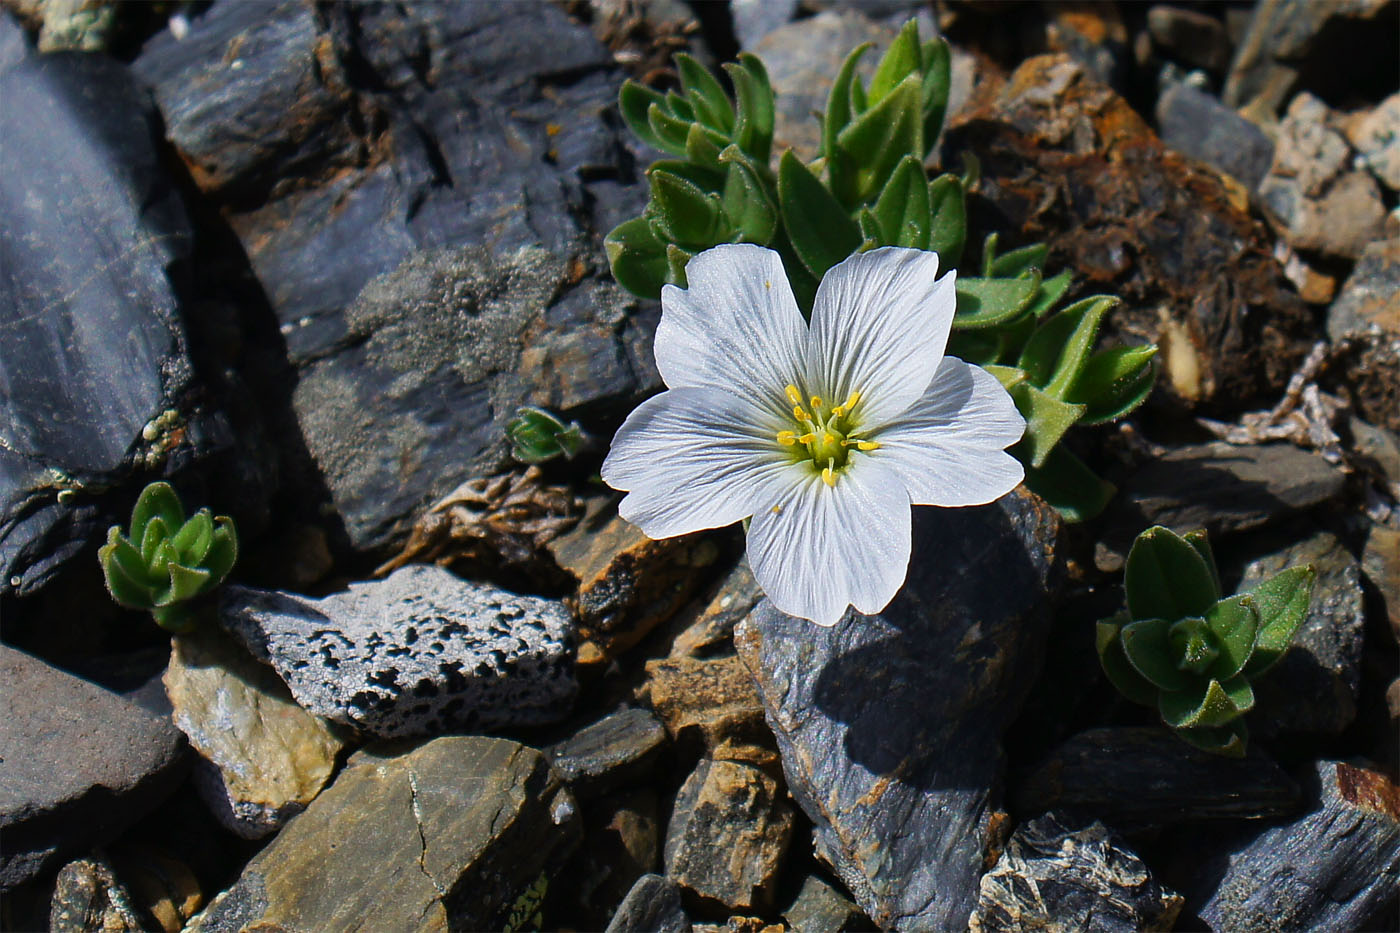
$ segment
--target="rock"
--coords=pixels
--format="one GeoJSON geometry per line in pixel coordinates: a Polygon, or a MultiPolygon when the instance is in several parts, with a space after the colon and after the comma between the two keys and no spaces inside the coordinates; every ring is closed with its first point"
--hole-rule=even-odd
{"type": "Polygon", "coordinates": [[[1362,559],[1362,569],[1367,579],[1379,594],[1389,621],[1390,629],[1397,643],[1400,643],[1400,530],[1380,525],[1374,525],[1369,534],[1362,559]]]}
{"type": "Polygon", "coordinates": [[[1158,884],[1142,861],[1099,821],[1083,824],[1051,812],[1018,827],[994,868],[981,878],[979,901],[968,926],[972,933],[1034,930],[1171,931],[1184,901],[1181,896],[1158,884]]]}
{"type": "Polygon", "coordinates": [[[1180,533],[1204,527],[1212,536],[1257,528],[1333,499],[1343,491],[1344,476],[1319,455],[1282,442],[1250,446],[1234,446],[1221,442],[1176,447],[1142,466],[1123,483],[1119,497],[1111,504],[1100,549],[1112,554],[1095,556],[1102,570],[1116,570],[1139,532],[1157,523],[1180,533]]]}
{"type": "Polygon", "coordinates": [[[489,585],[468,583],[435,566],[408,565],[381,581],[351,584],[348,590],[319,599],[227,585],[220,593],[220,620],[259,658],[273,665],[300,705],[314,714],[385,737],[439,734],[459,730],[487,730],[551,723],[569,714],[578,689],[573,669],[573,622],[568,610],[558,601],[512,594],[489,585]]]}
{"type": "Polygon", "coordinates": [[[1130,62],[1127,29],[1116,6],[1109,4],[1050,3],[1045,5],[1045,48],[1053,52],[1063,52],[1082,65],[1096,80],[1120,90],[1125,90],[1128,66],[1130,62]]]}
{"type": "Polygon", "coordinates": [[[551,892],[552,913],[579,929],[602,929],[607,924],[638,879],[659,869],[661,864],[661,827],[657,794],[649,788],[638,788],[586,802],[584,809],[584,839],[573,859],[561,873],[560,886],[551,892]]]}
{"type": "Polygon", "coordinates": [[[1130,832],[1195,820],[1268,818],[1292,812],[1301,794],[1296,784],[1253,743],[1244,759],[1231,759],[1194,749],[1164,727],[1146,727],[1111,727],[1090,729],[1067,740],[1020,780],[1014,792],[1016,811],[1029,814],[1066,811],[1102,821],[1119,831],[1130,832]]]}
{"type": "Polygon", "coordinates": [[[805,878],[794,902],[782,914],[793,933],[843,933],[873,929],[873,925],[854,903],[819,876],[811,874],[805,878]]]}
{"type": "Polygon", "coordinates": [[[1224,25],[1219,19],[1197,10],[1168,5],[1155,5],[1147,11],[1147,27],[1153,43],[1174,59],[1190,67],[1203,69],[1214,74],[1221,74],[1230,65],[1231,45],[1224,25]]]}
{"type": "Polygon", "coordinates": [[[902,591],[884,611],[872,617],[851,613],[831,629],[789,617],[764,602],[735,630],[738,652],[757,682],[791,793],[816,827],[816,854],[833,869],[871,919],[882,928],[939,929],[964,925],[974,905],[1001,778],[1002,752],[998,741],[1037,674],[1058,575],[1056,565],[1057,515],[1039,500],[1018,491],[987,507],[915,510],[910,574],[902,591]]]}
{"type": "Polygon", "coordinates": [[[1400,93],[1394,93],[1370,110],[1347,122],[1347,137],[1351,144],[1360,154],[1365,165],[1377,179],[1392,191],[1400,190],[1400,93]]]}
{"type": "MultiPolygon", "coordinates": [[[[113,861],[117,874],[131,892],[133,900],[143,913],[155,919],[160,929],[168,933],[179,933],[204,905],[204,895],[194,869],[164,850],[144,843],[122,843],[114,850],[113,861]]],[[[177,820],[183,815],[178,808],[166,806],[161,813],[162,819],[177,820]]],[[[206,853],[214,842],[209,835],[203,835],[199,842],[206,853]]],[[[181,828],[194,834],[200,833],[200,827],[186,825],[181,828]]],[[[239,867],[246,858],[246,851],[238,861],[239,867]]]]}
{"type": "Polygon", "coordinates": [[[1050,247],[1049,272],[1069,268],[1081,284],[1072,296],[1104,292],[1124,299],[1106,321],[1105,335],[1126,343],[1154,340],[1161,346],[1165,378],[1158,381],[1157,399],[1180,407],[1243,410],[1273,403],[1316,339],[1312,313],[1284,280],[1267,228],[1248,214],[1247,193],[1219,175],[1167,149],[1123,98],[1092,79],[1082,66],[1061,55],[1030,58],[1017,69],[996,99],[955,116],[945,134],[942,163],[955,164],[959,153],[970,152],[981,161],[981,197],[970,200],[972,244],[986,231],[998,230],[1005,246],[1044,240],[1050,247]]]}
{"type": "Polygon", "coordinates": [[[1337,734],[1344,730],[1356,717],[1365,634],[1365,619],[1358,563],[1335,536],[1324,531],[1283,550],[1254,560],[1245,568],[1238,590],[1244,593],[1287,567],[1311,564],[1318,573],[1308,615],[1282,660],[1255,684],[1256,708],[1250,719],[1251,728],[1263,736],[1292,732],[1337,734]]]}
{"type": "Polygon", "coordinates": [[[1371,176],[1363,172],[1349,171],[1339,175],[1315,197],[1301,195],[1293,179],[1282,179],[1274,172],[1264,179],[1259,188],[1260,197],[1267,207],[1282,218],[1283,234],[1294,249],[1312,252],[1331,258],[1356,259],[1371,241],[1381,236],[1386,213],[1379,186],[1371,176]]]}
{"type": "Polygon", "coordinates": [[[644,783],[667,740],[666,731],[658,720],[645,709],[625,708],[609,715],[544,750],[554,768],[580,798],[587,799],[628,784],[644,783]]]}
{"type": "Polygon", "coordinates": [[[1328,314],[1327,331],[1334,342],[1350,339],[1356,346],[1346,370],[1346,382],[1360,414],[1369,421],[1400,432],[1400,311],[1396,308],[1395,296],[1400,290],[1400,241],[1392,238],[1370,244],[1366,247],[1328,314]]]}
{"type": "Polygon", "coordinates": [[[575,803],[540,752],[507,740],[474,736],[438,738],[401,757],[364,752],[301,814],[293,820],[247,866],[234,884],[190,924],[191,933],[229,933],[250,928],[331,929],[359,926],[368,930],[501,929],[511,919],[516,930],[535,913],[529,909],[578,841],[579,829],[575,803]],[[511,918],[524,906],[524,916],[511,918]]]}
{"type": "Polygon", "coordinates": [[[1385,909],[1393,909],[1400,880],[1400,790],[1381,773],[1345,762],[1317,762],[1313,809],[1299,820],[1264,830],[1239,850],[1211,858],[1202,865],[1202,879],[1217,879],[1198,916],[1213,929],[1257,933],[1268,931],[1340,930],[1375,929],[1385,909]]]}
{"type": "Polygon", "coordinates": [[[702,749],[706,757],[744,761],[762,766],[775,764],[771,735],[765,725],[763,704],[748,670],[738,657],[731,655],[709,659],[675,658],[649,661],[646,665],[647,679],[641,694],[651,706],[674,741],[688,750],[702,749]]]}
{"type": "Polygon", "coordinates": [[[771,906],[778,873],[793,832],[794,815],[777,781],[759,769],[739,762],[702,759],[679,790],[666,834],[664,852],[666,875],[705,903],[718,904],[730,910],[765,909],[771,906]]]}
{"type": "Polygon", "coordinates": [[[730,9],[735,36],[741,49],[750,50],[765,36],[790,22],[798,10],[800,0],[731,0],[730,9]]]}
{"type": "Polygon", "coordinates": [[[679,630],[672,642],[670,657],[702,657],[715,652],[731,640],[734,627],[747,616],[763,597],[762,591],[754,579],[746,558],[741,558],[735,568],[714,587],[707,602],[692,613],[680,613],[675,620],[679,630]]]}
{"type": "Polygon", "coordinates": [[[654,874],[647,874],[638,879],[619,906],[605,933],[690,933],[692,926],[682,907],[680,891],[676,884],[668,878],[654,874]]]}
{"type": "Polygon", "coordinates": [[[173,721],[202,757],[198,786],[211,810],[229,830],[247,838],[258,838],[276,830],[311,801],[332,777],[343,741],[327,721],[300,708],[286,686],[272,669],[254,660],[224,632],[211,626],[173,637],[171,659],[163,680],[174,709],[173,721]]]}
{"type": "MultiPolygon", "coordinates": [[[[1267,174],[1272,163],[1274,144],[1258,127],[1224,106],[1214,97],[1187,84],[1174,82],[1169,84],[1158,97],[1156,111],[1159,132],[1164,143],[1182,154],[1206,163],[1230,175],[1250,190],[1254,190],[1267,174]]],[[[1163,8],[1154,6],[1153,13],[1163,8]]]]}
{"type": "Polygon", "coordinates": [[[152,713],[107,690],[46,665],[41,660],[0,645],[0,694],[6,714],[0,722],[0,833],[5,839],[0,861],[0,891],[6,891],[38,876],[67,854],[110,841],[160,803],[177,786],[183,774],[184,739],[167,718],[152,713]]]}
{"type": "Polygon", "coordinates": [[[1348,429],[1351,435],[1354,452],[1362,457],[1368,459],[1386,482],[1400,484],[1400,437],[1394,432],[1372,425],[1353,416],[1348,419],[1348,429]]]}
{"type": "Polygon", "coordinates": [[[133,903],[130,894],[118,879],[107,861],[99,857],[76,860],[64,866],[55,879],[49,917],[49,933],[144,933],[146,926],[133,903]]]}
{"type": "Polygon", "coordinates": [[[702,533],[655,541],[617,515],[609,502],[592,502],[587,516],[573,529],[547,544],[557,564],[580,582],[575,600],[582,639],[579,651],[579,664],[589,666],[604,664],[628,650],[678,610],[690,598],[699,582],[699,571],[713,563],[719,552],[714,540],[702,533]]]}

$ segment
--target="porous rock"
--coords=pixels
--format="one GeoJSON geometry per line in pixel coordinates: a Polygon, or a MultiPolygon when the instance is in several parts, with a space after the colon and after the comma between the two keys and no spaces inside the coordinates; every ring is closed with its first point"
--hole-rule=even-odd
{"type": "Polygon", "coordinates": [[[690,933],[692,926],[683,908],[679,887],[671,879],[655,874],[647,874],[639,878],[622,901],[607,928],[605,933],[690,933]]]}
{"type": "Polygon", "coordinates": [[[784,615],[765,600],[736,630],[736,647],[757,683],[791,793],[815,826],[817,855],[833,868],[869,917],[882,928],[949,928],[964,925],[973,907],[992,827],[1002,769],[1001,733],[1016,714],[1037,670],[1048,625],[1048,606],[1058,582],[1056,513],[1033,496],[1015,491],[992,505],[959,509],[915,509],[910,572],[903,589],[882,612],[868,617],[852,612],[829,628],[784,615]]]}
{"type": "Polygon", "coordinates": [[[494,729],[545,724],[562,718],[570,712],[578,687],[573,668],[573,619],[559,601],[513,594],[489,585],[468,583],[434,566],[408,565],[381,581],[351,584],[348,590],[319,599],[233,586],[221,590],[220,619],[258,657],[273,665],[301,706],[315,714],[384,737],[436,734],[465,729],[494,729]]]}
{"type": "Polygon", "coordinates": [[[188,928],[197,933],[231,933],[246,929],[338,929],[350,927],[384,930],[501,929],[509,922],[518,929],[537,912],[539,893],[578,841],[578,819],[574,802],[540,752],[507,740],[473,736],[439,738],[399,757],[366,752],[248,864],[232,887],[218,896],[188,928]]]}
{"type": "Polygon", "coordinates": [[[1396,92],[1366,112],[1348,121],[1347,128],[1348,139],[1360,154],[1367,168],[1392,191],[1400,190],[1400,92],[1396,92]]]}

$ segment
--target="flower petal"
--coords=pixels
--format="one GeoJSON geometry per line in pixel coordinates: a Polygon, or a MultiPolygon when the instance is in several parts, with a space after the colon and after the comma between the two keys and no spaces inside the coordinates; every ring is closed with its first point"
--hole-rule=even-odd
{"type": "Polygon", "coordinates": [[[812,316],[807,368],[811,391],[841,402],[855,389],[864,397],[856,412],[863,423],[880,423],[890,420],[918,400],[930,382],[944,351],[956,306],[953,272],[935,281],[938,265],[937,253],[888,246],[852,256],[828,270],[819,287],[812,316]]]}
{"type": "Polygon", "coordinates": [[[896,470],[914,504],[951,507],[989,503],[1013,489],[1023,478],[1022,464],[1003,450],[1021,438],[1026,424],[1008,393],[988,371],[953,357],[944,357],[928,390],[907,412],[871,433],[881,446],[870,455],[896,470]]]}
{"type": "Polygon", "coordinates": [[[854,460],[832,488],[827,486],[815,472],[802,468],[796,483],[773,488],[774,502],[756,511],[748,533],[748,558],[756,580],[778,610],[827,626],[837,624],[850,604],[863,613],[879,612],[890,602],[906,577],[911,547],[911,512],[909,500],[897,474],[874,458],[855,453],[854,460]]]}
{"type": "Polygon", "coordinates": [[[773,417],[753,401],[710,387],[690,387],[665,391],[634,409],[616,435],[601,470],[603,480],[616,489],[631,490],[618,507],[620,514],[652,538],[666,538],[706,528],[724,527],[753,513],[771,479],[795,467],[775,442],[776,429],[765,421],[773,417]]]}
{"type": "Polygon", "coordinates": [[[655,338],[655,361],[668,388],[711,386],[735,392],[751,392],[771,402],[779,412],[791,408],[782,391],[800,375],[808,328],[798,309],[778,253],[752,244],[723,244],[695,256],[686,266],[687,290],[669,284],[662,289],[663,314],[655,338]]]}

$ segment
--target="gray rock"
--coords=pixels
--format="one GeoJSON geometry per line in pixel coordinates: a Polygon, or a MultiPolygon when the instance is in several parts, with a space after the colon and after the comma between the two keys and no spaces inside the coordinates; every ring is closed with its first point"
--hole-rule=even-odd
{"type": "Polygon", "coordinates": [[[660,875],[648,874],[638,879],[621,903],[605,933],[690,933],[692,926],[682,907],[680,890],[674,882],[660,875]]]}
{"type": "Polygon", "coordinates": [[[731,0],[729,5],[735,35],[741,49],[750,50],[764,37],[792,20],[799,7],[799,0],[731,0]]]}
{"type": "Polygon", "coordinates": [[[764,601],[736,631],[736,647],[757,682],[791,793],[816,827],[816,854],[833,868],[869,917],[882,928],[939,929],[964,925],[974,905],[1003,765],[999,736],[1013,718],[1037,672],[1055,587],[1058,520],[1052,509],[1030,495],[1016,491],[990,506],[956,509],[914,509],[913,556],[906,586],[884,611],[872,617],[851,613],[831,629],[786,616],[764,601]]]}
{"type": "Polygon", "coordinates": [[[1385,912],[1394,910],[1400,886],[1400,792],[1382,773],[1342,762],[1324,761],[1316,763],[1313,810],[1298,820],[1263,831],[1238,850],[1208,860],[1202,864],[1201,879],[1215,881],[1198,915],[1211,929],[1255,933],[1378,929],[1385,912]]]}
{"type": "Polygon", "coordinates": [[[24,60],[32,54],[32,49],[28,35],[22,26],[9,15],[0,13],[0,73],[24,60]]]}
{"type": "Polygon", "coordinates": [[[176,787],[183,774],[184,738],[167,718],[152,714],[118,695],[56,669],[22,652],[0,645],[0,699],[6,714],[0,722],[0,832],[5,844],[0,859],[0,892],[31,880],[67,854],[110,841],[160,803],[176,787]]]}
{"type": "Polygon", "coordinates": [[[1284,657],[1255,684],[1256,708],[1250,719],[1251,729],[1263,736],[1295,732],[1337,734],[1346,728],[1356,717],[1365,634],[1365,618],[1359,564],[1333,534],[1322,532],[1294,545],[1255,560],[1245,568],[1238,590],[1243,593],[1290,566],[1310,564],[1318,572],[1308,615],[1284,657]]]}
{"type": "Polygon", "coordinates": [[[1259,185],[1272,164],[1274,145],[1258,127],[1223,105],[1213,96],[1183,83],[1171,83],[1160,94],[1155,108],[1160,136],[1168,146],[1186,155],[1204,162],[1234,177],[1251,190],[1259,185]]]}
{"type": "Polygon", "coordinates": [[[626,784],[644,783],[667,739],[666,731],[660,722],[646,709],[628,708],[616,712],[580,730],[573,735],[545,750],[554,768],[581,798],[593,797],[626,784]]]}
{"type": "Polygon", "coordinates": [[[702,759],[679,790],[666,834],[664,855],[667,876],[704,902],[740,912],[770,908],[778,874],[794,829],[794,814],[777,781],[759,769],[739,762],[702,759]]]}
{"type": "Polygon", "coordinates": [[[1215,17],[1192,9],[1168,5],[1155,5],[1148,10],[1147,25],[1152,41],[1174,59],[1188,66],[1219,74],[1230,64],[1231,47],[1224,23],[1215,17]]]}
{"type": "Polygon", "coordinates": [[[1366,168],[1392,191],[1400,190],[1400,93],[1394,93],[1368,112],[1348,121],[1347,132],[1348,139],[1361,156],[1366,168]]]}
{"type": "Polygon", "coordinates": [[[672,641],[670,657],[701,657],[720,650],[732,637],[734,627],[748,615],[764,596],[754,577],[745,558],[741,558],[736,567],[713,587],[707,602],[677,616],[672,622],[672,627],[679,630],[672,641]]]}
{"type": "Polygon", "coordinates": [[[50,904],[49,933],[144,933],[147,927],[127,890],[118,879],[107,859],[96,857],[77,860],[66,865],[58,872],[50,904]]]}
{"type": "Polygon", "coordinates": [[[1348,421],[1348,429],[1351,435],[1354,449],[1356,453],[1372,462],[1387,482],[1400,485],[1400,437],[1393,431],[1378,427],[1353,416],[1348,421]]]}
{"type": "Polygon", "coordinates": [[[869,920],[853,902],[834,887],[816,875],[810,875],[805,878],[794,902],[782,913],[793,933],[846,933],[850,931],[862,931],[875,929],[869,920]]]}
{"type": "Polygon", "coordinates": [[[1061,744],[1019,781],[1013,792],[1017,811],[1031,815],[1062,810],[1102,821],[1122,832],[1134,832],[1186,821],[1274,817],[1291,812],[1300,798],[1298,786],[1254,744],[1250,745],[1246,759],[1232,759],[1199,751],[1171,734],[1165,727],[1112,727],[1087,730],[1061,744]]]}
{"type": "Polygon", "coordinates": [[[381,581],[351,584],[348,591],[317,599],[228,585],[220,593],[220,619],[258,657],[273,665],[301,706],[315,714],[386,738],[545,724],[567,716],[579,688],[573,670],[573,619],[560,601],[512,594],[491,586],[466,582],[435,566],[408,565],[381,581]]]}
{"type": "Polygon", "coordinates": [[[979,901],[968,926],[972,933],[1037,930],[1077,930],[1098,933],[1130,933],[1172,930],[1184,899],[1158,883],[1143,862],[1099,821],[1083,824],[1058,814],[1047,814],[1018,827],[994,868],[981,878],[979,901]]]}
{"type": "Polygon", "coordinates": [[[1354,344],[1353,355],[1346,369],[1348,394],[1354,399],[1359,413],[1369,421],[1395,431],[1400,431],[1400,310],[1394,297],[1400,292],[1400,240],[1393,237],[1367,245],[1328,313],[1327,333],[1335,341],[1349,340],[1354,344]]]}
{"type": "Polygon", "coordinates": [[[507,740],[482,737],[444,737],[399,757],[364,752],[301,814],[294,819],[245,868],[238,880],[188,926],[192,933],[231,933],[251,928],[322,930],[352,928],[384,930],[532,928],[543,889],[579,839],[576,805],[540,752],[507,740]]]}

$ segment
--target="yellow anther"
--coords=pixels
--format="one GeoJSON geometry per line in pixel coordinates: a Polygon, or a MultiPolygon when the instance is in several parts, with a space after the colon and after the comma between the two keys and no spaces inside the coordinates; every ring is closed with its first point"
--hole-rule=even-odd
{"type": "Polygon", "coordinates": [[[853,390],[841,407],[847,410],[852,410],[861,398],[859,391],[853,390]]]}
{"type": "Polygon", "coordinates": [[[789,383],[785,388],[785,392],[791,403],[797,406],[801,404],[802,400],[802,396],[796,387],[789,383]]]}
{"type": "Polygon", "coordinates": [[[825,432],[823,437],[823,441],[826,445],[830,445],[836,443],[836,439],[834,435],[829,432],[825,432]]]}
{"type": "Polygon", "coordinates": [[[793,446],[797,441],[796,432],[789,430],[785,430],[777,433],[777,441],[784,446],[793,446]]]}
{"type": "Polygon", "coordinates": [[[794,418],[799,421],[811,421],[812,417],[808,412],[800,406],[794,406],[793,411],[794,418]]]}
{"type": "Polygon", "coordinates": [[[819,410],[823,407],[823,403],[821,397],[814,395],[810,399],[810,404],[814,410],[819,410]]]}
{"type": "Polygon", "coordinates": [[[782,509],[781,505],[774,505],[770,510],[772,514],[780,514],[782,509]]]}
{"type": "Polygon", "coordinates": [[[831,467],[823,468],[822,475],[821,473],[823,481],[830,487],[834,487],[836,484],[836,476],[831,467]]]}
{"type": "Polygon", "coordinates": [[[877,449],[881,446],[878,442],[868,441],[859,441],[856,445],[859,450],[864,451],[869,451],[877,449]]]}
{"type": "Polygon", "coordinates": [[[770,280],[766,280],[764,284],[766,290],[767,289],[771,289],[772,285],[771,281],[770,280]]]}
{"type": "Polygon", "coordinates": [[[816,440],[816,436],[814,432],[809,432],[797,438],[797,441],[803,444],[813,444],[816,440]]]}

